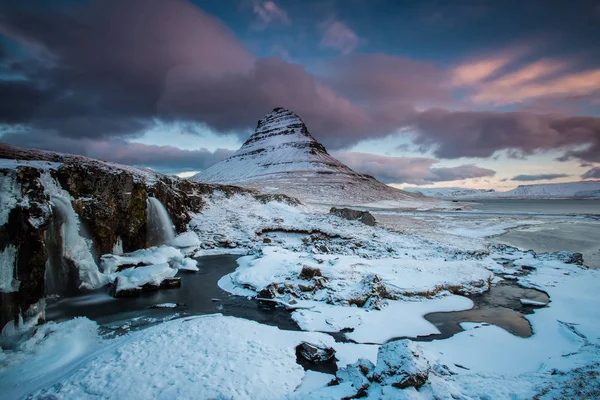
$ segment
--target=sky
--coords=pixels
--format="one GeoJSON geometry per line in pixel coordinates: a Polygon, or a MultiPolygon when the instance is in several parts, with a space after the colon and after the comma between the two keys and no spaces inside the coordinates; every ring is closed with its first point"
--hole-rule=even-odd
{"type": "Polygon", "coordinates": [[[506,190],[521,184],[565,182],[600,178],[600,0],[545,1],[326,0],[322,1],[270,0],[0,0],[0,141],[16,145],[77,154],[122,163],[148,167],[163,173],[191,175],[233,154],[252,133],[258,120],[277,106],[289,108],[302,118],[312,135],[336,157],[358,172],[370,174],[393,186],[466,187],[506,190]]]}

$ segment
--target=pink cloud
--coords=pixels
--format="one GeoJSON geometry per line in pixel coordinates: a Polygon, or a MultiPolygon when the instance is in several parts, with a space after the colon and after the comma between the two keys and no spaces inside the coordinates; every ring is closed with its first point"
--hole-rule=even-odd
{"type": "Polygon", "coordinates": [[[319,28],[322,32],[322,38],[321,36],[320,46],[324,48],[329,48],[338,50],[343,54],[348,54],[354,51],[360,43],[360,40],[357,34],[344,23],[333,19],[329,19],[319,23],[319,28]]]}
{"type": "Polygon", "coordinates": [[[254,0],[252,8],[255,15],[256,15],[257,19],[253,25],[253,28],[259,30],[263,30],[273,23],[278,23],[283,25],[287,25],[291,24],[291,20],[286,12],[273,1],[254,0]]]}
{"type": "Polygon", "coordinates": [[[471,164],[454,167],[444,167],[438,168],[432,167],[439,161],[431,158],[421,157],[400,157],[384,156],[366,153],[341,151],[332,154],[337,158],[358,172],[374,176],[383,182],[399,184],[404,183],[409,183],[418,185],[444,181],[452,181],[483,177],[494,176],[496,172],[492,170],[475,166],[471,164]]]}

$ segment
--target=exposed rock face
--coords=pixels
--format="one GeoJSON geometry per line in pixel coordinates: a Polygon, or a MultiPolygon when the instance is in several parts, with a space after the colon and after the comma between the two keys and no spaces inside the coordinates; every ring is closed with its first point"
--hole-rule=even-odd
{"type": "Polygon", "coordinates": [[[268,193],[283,193],[307,202],[327,204],[359,204],[386,200],[400,202],[407,206],[433,202],[433,200],[390,187],[367,175],[357,173],[330,155],[322,144],[313,138],[302,120],[293,112],[279,107],[259,120],[255,132],[243,145],[239,150],[230,157],[199,173],[191,179],[200,182],[224,183],[256,188],[268,193]]]}
{"type": "Polygon", "coordinates": [[[363,211],[346,208],[339,209],[334,207],[330,208],[330,213],[344,219],[353,220],[357,220],[367,225],[371,226],[375,225],[376,221],[372,214],[367,211],[363,211]]]}
{"type": "MultiPolygon", "coordinates": [[[[8,212],[8,218],[6,223],[0,227],[0,252],[8,252],[10,248],[15,249],[14,260],[2,260],[13,265],[0,266],[12,270],[12,275],[14,291],[0,292],[0,330],[10,320],[17,320],[21,316],[28,317],[29,309],[45,296],[44,278],[47,255],[43,233],[50,224],[52,214],[48,204],[49,198],[39,180],[40,171],[29,167],[22,167],[17,170],[0,170],[0,174],[4,179],[13,181],[18,191],[18,195],[28,199],[28,202],[21,201],[8,212]]],[[[3,197],[8,194],[2,193],[3,197]]]]}
{"type": "Polygon", "coordinates": [[[69,194],[73,208],[86,232],[90,234],[93,242],[92,251],[97,264],[101,255],[109,253],[119,244],[126,253],[148,246],[147,225],[147,199],[150,194],[159,199],[166,209],[178,232],[186,230],[192,214],[202,211],[207,197],[217,191],[229,197],[235,194],[249,195],[262,202],[274,200],[285,201],[291,204],[298,204],[298,200],[282,195],[265,195],[254,190],[231,186],[199,183],[159,174],[149,170],[103,162],[83,157],[14,147],[0,144],[0,202],[0,256],[6,249],[7,273],[12,273],[13,281],[0,291],[0,330],[9,320],[17,321],[19,316],[27,316],[29,308],[45,297],[45,275],[48,252],[44,237],[50,226],[53,218],[51,200],[46,186],[48,182],[69,194]],[[15,290],[8,288],[14,283],[15,290]]]}

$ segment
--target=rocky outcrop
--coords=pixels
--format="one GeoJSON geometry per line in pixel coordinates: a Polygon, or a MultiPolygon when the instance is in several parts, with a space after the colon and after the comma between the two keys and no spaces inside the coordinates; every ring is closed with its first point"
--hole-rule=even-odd
{"type": "MultiPolygon", "coordinates": [[[[44,232],[50,224],[52,214],[48,204],[49,198],[39,180],[40,176],[40,171],[34,168],[22,167],[17,170],[0,170],[0,176],[4,180],[13,182],[13,188],[17,190],[16,194],[21,200],[11,209],[2,211],[8,213],[7,220],[0,228],[0,252],[7,253],[13,253],[13,257],[3,257],[0,268],[12,273],[3,275],[2,279],[12,279],[11,285],[13,289],[0,292],[0,330],[10,320],[18,321],[19,317],[29,317],[36,313],[36,305],[45,296],[44,278],[47,255],[44,239],[44,232]]],[[[10,192],[2,192],[1,196],[11,196],[10,192]]]]}
{"type": "Polygon", "coordinates": [[[350,382],[356,391],[356,395],[350,398],[366,397],[369,388],[373,383],[383,386],[390,386],[400,389],[411,387],[418,389],[426,383],[432,370],[419,345],[411,340],[405,339],[388,343],[380,347],[377,358],[377,365],[373,365],[370,361],[362,359],[337,371],[336,378],[330,385],[350,382]]]}
{"type": "Polygon", "coordinates": [[[341,208],[332,207],[329,213],[348,220],[357,220],[367,225],[372,226],[376,225],[376,220],[370,212],[357,210],[346,208],[341,208]]]}
{"type": "Polygon", "coordinates": [[[102,254],[113,253],[117,249],[128,252],[147,247],[148,241],[146,225],[148,196],[155,196],[164,205],[178,232],[185,231],[193,214],[201,212],[209,196],[218,191],[228,197],[238,194],[251,196],[258,201],[265,203],[273,200],[299,204],[297,200],[284,195],[265,195],[255,190],[225,185],[199,183],[160,174],[149,170],[108,163],[83,157],[21,148],[0,144],[0,185],[2,189],[0,200],[0,255],[6,251],[6,257],[0,257],[2,271],[12,275],[12,281],[0,290],[0,330],[9,321],[16,321],[23,316],[45,296],[45,276],[48,247],[45,242],[45,235],[51,225],[53,214],[50,192],[57,189],[70,202],[79,219],[81,225],[80,234],[87,232],[92,240],[92,252],[97,264],[102,254]]]}

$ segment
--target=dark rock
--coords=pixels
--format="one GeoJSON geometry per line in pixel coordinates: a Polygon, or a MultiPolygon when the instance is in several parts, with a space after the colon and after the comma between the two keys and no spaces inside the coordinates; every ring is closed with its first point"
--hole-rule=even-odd
{"type": "Polygon", "coordinates": [[[296,348],[296,354],[298,359],[310,363],[326,363],[334,360],[335,354],[335,350],[332,348],[319,346],[306,342],[301,342],[296,348]]]}
{"type": "Polygon", "coordinates": [[[374,226],[376,222],[375,218],[367,211],[354,210],[347,208],[343,208],[339,209],[335,207],[332,207],[329,213],[345,219],[352,220],[358,220],[363,223],[370,226],[374,226]]]}
{"type": "Polygon", "coordinates": [[[272,240],[269,238],[264,238],[263,241],[263,243],[267,244],[272,243],[272,240]]]}
{"type": "Polygon", "coordinates": [[[304,265],[298,278],[306,280],[310,280],[316,277],[321,277],[322,273],[320,269],[304,265]]]}
{"type": "Polygon", "coordinates": [[[270,284],[265,288],[258,292],[257,299],[259,304],[264,307],[269,308],[273,308],[277,306],[277,301],[268,301],[278,298],[279,290],[283,290],[276,284],[270,284]],[[264,298],[266,300],[260,300],[264,298]]]}

